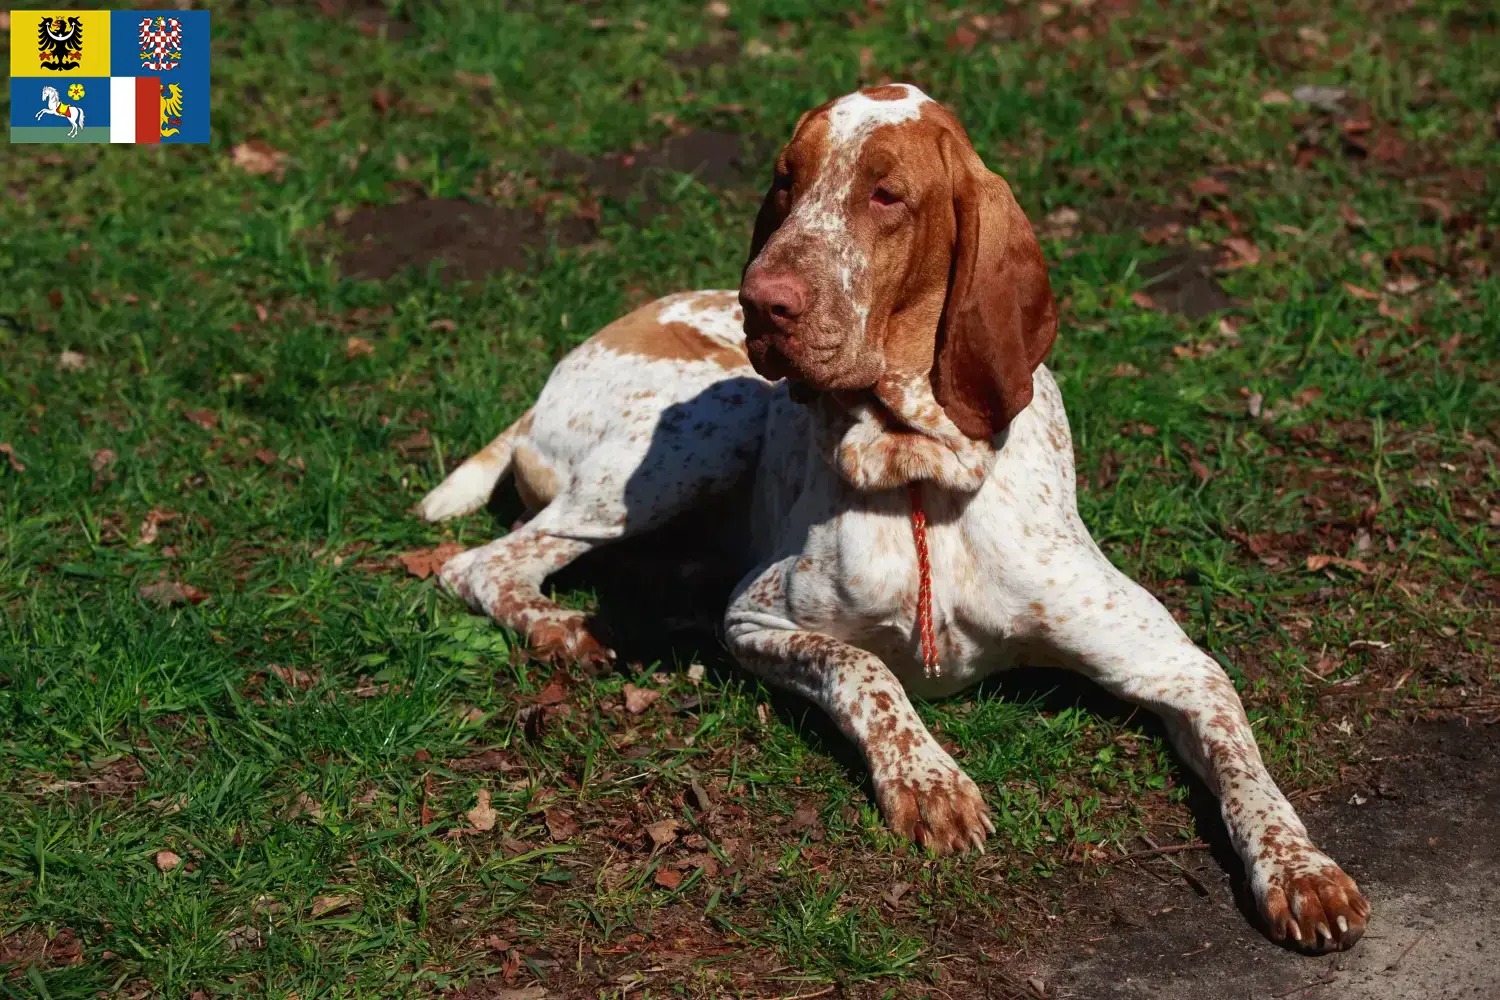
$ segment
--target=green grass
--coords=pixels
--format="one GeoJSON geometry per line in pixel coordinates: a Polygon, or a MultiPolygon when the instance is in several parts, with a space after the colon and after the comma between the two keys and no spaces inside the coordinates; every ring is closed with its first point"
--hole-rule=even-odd
{"type": "Polygon", "coordinates": [[[1500,397],[1496,17],[1457,3],[1324,2],[1304,15],[1260,2],[1150,6],[996,4],[993,9],[736,0],[724,20],[698,5],[441,3],[379,6],[214,4],[214,137],[209,148],[15,147],[0,160],[0,443],[0,638],[0,959],[7,996],[383,997],[436,995],[490,975],[568,995],[790,996],[872,979],[871,995],[965,994],[980,961],[1027,939],[1098,858],[1141,832],[1191,836],[1180,773],[1138,720],[1085,710],[1036,686],[993,689],[921,711],[988,794],[1001,831],[984,858],[932,861],[895,842],[820,728],[704,651],[715,668],[700,685],[666,664],[658,705],[634,718],[619,703],[649,665],[595,680],[567,670],[568,696],[538,734],[518,711],[553,680],[493,629],[394,564],[394,554],[504,530],[483,514],[435,529],[408,514],[444,470],[525,409],[560,354],[633,303],[677,289],[735,284],[766,167],[741,184],[674,174],[646,192],[605,194],[551,168],[561,149],[583,158],[664,143],[675,128],[736,132],[761,151],[783,138],[799,111],[868,81],[909,78],[952,105],[1043,232],[1064,323],[1053,358],[1079,450],[1082,513],[1105,552],[1164,599],[1237,681],[1277,777],[1294,790],[1329,783],[1371,726],[1495,704],[1500,397]],[[428,267],[376,282],[340,277],[338,222],[363,207],[427,197],[542,206],[556,220],[599,212],[596,238],[462,284],[428,267]],[[1217,275],[1233,307],[1195,320],[1138,305],[1131,294],[1167,296],[1153,261],[1237,236],[1260,250],[1259,263],[1217,275]],[[1308,83],[1348,88],[1347,113],[1334,117],[1261,98],[1308,83]],[[230,150],[252,139],[286,153],[282,177],[241,170],[230,150]],[[209,599],[162,609],[139,595],[158,578],[201,587],[209,599]],[[482,787],[491,793],[495,830],[453,837],[482,787]],[[1350,156],[1341,121],[1373,151],[1383,133],[1405,141],[1402,156],[1350,156]],[[680,820],[679,840],[653,854],[643,823],[680,820]],[[1212,174],[1228,188],[1199,202],[1189,185],[1212,174]],[[1182,227],[1162,245],[1142,231],[1169,217],[1182,227]],[[62,351],[85,355],[82,371],[59,368],[62,351]],[[351,335],[374,351],[346,358],[351,335]],[[1347,560],[1309,571],[1310,555],[1347,560]]]}

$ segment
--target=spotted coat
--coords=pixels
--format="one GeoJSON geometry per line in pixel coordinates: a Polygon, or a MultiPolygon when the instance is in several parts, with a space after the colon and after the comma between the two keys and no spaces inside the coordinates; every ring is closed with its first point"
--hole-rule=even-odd
{"type": "MultiPolygon", "coordinates": [[[[1072,669],[1162,717],[1182,757],[1220,797],[1223,816],[1271,934],[1314,950],[1349,946],[1361,935],[1370,909],[1353,882],[1317,847],[1267,771],[1234,687],[1217,662],[1194,645],[1160,603],[1115,567],[1093,542],[1077,511],[1071,438],[1059,386],[1024,339],[965,356],[963,367],[939,378],[944,353],[961,340],[960,261],[994,251],[961,246],[975,230],[1000,245],[1002,266],[1038,249],[1004,182],[986,172],[956,122],[916,88],[898,84],[851,95],[804,115],[778,165],[740,291],[693,291],[653,302],[603,329],[560,362],[533,408],[423,499],[422,516],[435,521],[478,509],[507,472],[530,510],[524,526],[443,566],[442,583],[477,609],[523,634],[539,657],[611,658],[583,618],[542,596],[543,578],[599,545],[640,533],[717,495],[747,493],[746,574],[724,615],[725,642],[744,667],[819,704],[866,756],[882,812],[893,829],[939,852],[980,849],[994,829],[982,791],[925,729],[909,699],[946,697],[1021,662],[1072,669]],[[918,482],[927,517],[938,672],[925,673],[916,626],[918,574],[908,486],[918,482]],[[974,367],[999,365],[992,401],[973,388],[974,367]],[[971,428],[1015,412],[989,435],[971,428]],[[766,297],[796,306],[769,317],[766,297]]],[[[1001,303],[1031,295],[1022,323],[1056,322],[1043,268],[1038,292],[1023,259],[1001,303]]]]}

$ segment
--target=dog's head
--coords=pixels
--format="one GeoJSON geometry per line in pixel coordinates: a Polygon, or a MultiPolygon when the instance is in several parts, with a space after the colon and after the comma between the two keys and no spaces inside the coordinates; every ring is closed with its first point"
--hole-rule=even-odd
{"type": "Polygon", "coordinates": [[[759,212],[740,291],[749,353],[758,373],[770,379],[788,378],[801,391],[845,393],[869,390],[927,380],[947,417],[968,437],[987,439],[1001,431],[1031,401],[1033,373],[1056,337],[1056,313],[1043,255],[1028,222],[1005,181],[985,168],[960,123],[914,86],[899,84],[863,89],[803,114],[776,162],[774,179],[759,212]]]}

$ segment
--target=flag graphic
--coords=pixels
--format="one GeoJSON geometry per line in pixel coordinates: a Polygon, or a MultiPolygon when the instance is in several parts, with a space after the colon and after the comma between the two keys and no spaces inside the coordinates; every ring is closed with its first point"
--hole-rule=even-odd
{"type": "Polygon", "coordinates": [[[13,11],[10,22],[10,142],[85,142],[142,144],[207,143],[210,137],[209,11],[176,11],[166,14],[150,11],[34,11],[13,11]]]}
{"type": "Polygon", "coordinates": [[[110,143],[160,143],[160,106],[161,80],[156,77],[111,77],[110,82],[110,143]]]}

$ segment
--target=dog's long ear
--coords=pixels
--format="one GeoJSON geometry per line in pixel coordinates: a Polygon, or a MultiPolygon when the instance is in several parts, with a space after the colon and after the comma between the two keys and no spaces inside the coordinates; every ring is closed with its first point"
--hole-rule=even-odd
{"type": "Polygon", "coordinates": [[[1003,430],[1031,401],[1033,372],[1044,360],[1056,336],[1057,316],[1044,257],[1030,225],[1005,180],[985,169],[966,144],[946,149],[952,187],[956,229],[947,299],[939,327],[932,380],[936,399],[958,428],[971,438],[988,439],[1003,430]]]}

